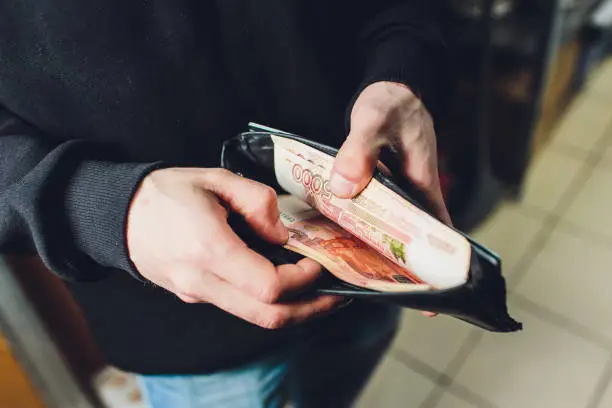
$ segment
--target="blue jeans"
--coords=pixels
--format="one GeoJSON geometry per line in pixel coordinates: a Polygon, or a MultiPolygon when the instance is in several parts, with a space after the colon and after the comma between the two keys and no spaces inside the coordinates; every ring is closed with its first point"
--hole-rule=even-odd
{"type": "Polygon", "coordinates": [[[394,337],[401,312],[396,308],[383,308],[376,306],[376,313],[352,321],[350,325],[338,325],[333,330],[317,333],[292,348],[289,353],[283,353],[243,367],[207,375],[156,375],[138,376],[146,403],[152,408],[281,408],[290,401],[295,408],[351,407],[394,337]]]}

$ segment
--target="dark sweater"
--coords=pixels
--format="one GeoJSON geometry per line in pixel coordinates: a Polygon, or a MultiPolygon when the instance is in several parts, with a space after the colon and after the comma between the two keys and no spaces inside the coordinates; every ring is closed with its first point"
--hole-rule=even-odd
{"type": "Polygon", "coordinates": [[[23,0],[0,2],[0,252],[13,254],[38,253],[50,270],[67,281],[108,361],[128,370],[145,373],[177,373],[208,372],[233,366],[265,355],[330,324],[345,323],[376,306],[359,304],[334,316],[290,329],[269,331],[250,325],[209,305],[187,305],[165,291],[138,280],[126,248],[125,219],[131,197],[141,179],[157,165],[218,166],[221,141],[243,131],[248,121],[256,121],[338,146],[346,134],[345,115],[358,91],[374,81],[391,80],[408,84],[435,112],[438,90],[436,75],[441,66],[443,45],[432,21],[431,1],[265,0],[133,0],[75,1],[23,0]]]}

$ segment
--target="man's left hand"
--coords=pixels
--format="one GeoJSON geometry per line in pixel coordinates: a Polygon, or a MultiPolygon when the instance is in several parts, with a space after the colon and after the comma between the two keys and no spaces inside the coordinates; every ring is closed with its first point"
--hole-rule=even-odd
{"type": "Polygon", "coordinates": [[[403,157],[405,175],[417,186],[423,190],[435,207],[439,217],[450,226],[451,220],[443,199],[438,173],[436,139],[432,118],[420,99],[406,85],[390,82],[377,82],[366,87],[356,100],[351,113],[351,131],[336,157],[330,184],[333,193],[339,197],[348,198],[355,196],[365,188],[370,181],[382,147],[386,146],[403,157]]]}
{"type": "MultiPolygon", "coordinates": [[[[348,198],[355,196],[365,188],[370,181],[382,147],[386,146],[402,155],[404,162],[404,172],[407,177],[426,193],[441,219],[450,226],[451,220],[443,198],[438,174],[436,137],[431,116],[419,98],[407,87],[402,84],[390,82],[377,82],[364,89],[355,102],[351,115],[351,131],[336,157],[330,184],[333,193],[339,197],[348,198]]],[[[426,316],[436,316],[433,312],[421,312],[426,316]]]]}

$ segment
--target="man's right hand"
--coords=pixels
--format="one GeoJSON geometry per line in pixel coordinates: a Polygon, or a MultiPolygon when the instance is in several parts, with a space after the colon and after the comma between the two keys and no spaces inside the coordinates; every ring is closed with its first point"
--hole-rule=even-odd
{"type": "Polygon", "coordinates": [[[326,296],[290,303],[278,303],[282,296],[311,285],[321,272],[321,266],[309,259],[304,259],[294,265],[274,266],[269,260],[249,249],[227,224],[227,207],[241,214],[258,235],[272,243],[283,244],[288,238],[288,232],[280,220],[276,194],[272,188],[221,169],[171,168],[152,172],[144,179],[132,201],[127,222],[127,242],[131,259],[142,276],[173,293],[187,303],[210,303],[230,313],[259,326],[272,329],[299,322],[332,309],[341,299],[337,297],[326,296]]]}

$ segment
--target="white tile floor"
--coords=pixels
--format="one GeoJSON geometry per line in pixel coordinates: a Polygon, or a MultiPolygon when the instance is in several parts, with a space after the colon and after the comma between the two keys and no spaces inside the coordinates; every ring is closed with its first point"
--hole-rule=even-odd
{"type": "Polygon", "coordinates": [[[501,255],[510,290],[509,301],[512,313],[526,325],[522,333],[510,335],[489,334],[448,318],[427,319],[414,312],[405,312],[402,329],[391,352],[366,390],[360,407],[454,408],[612,408],[612,59],[600,69],[582,95],[578,97],[558,126],[554,140],[535,160],[529,174],[523,200],[519,204],[503,204],[474,235],[501,255]]]}

